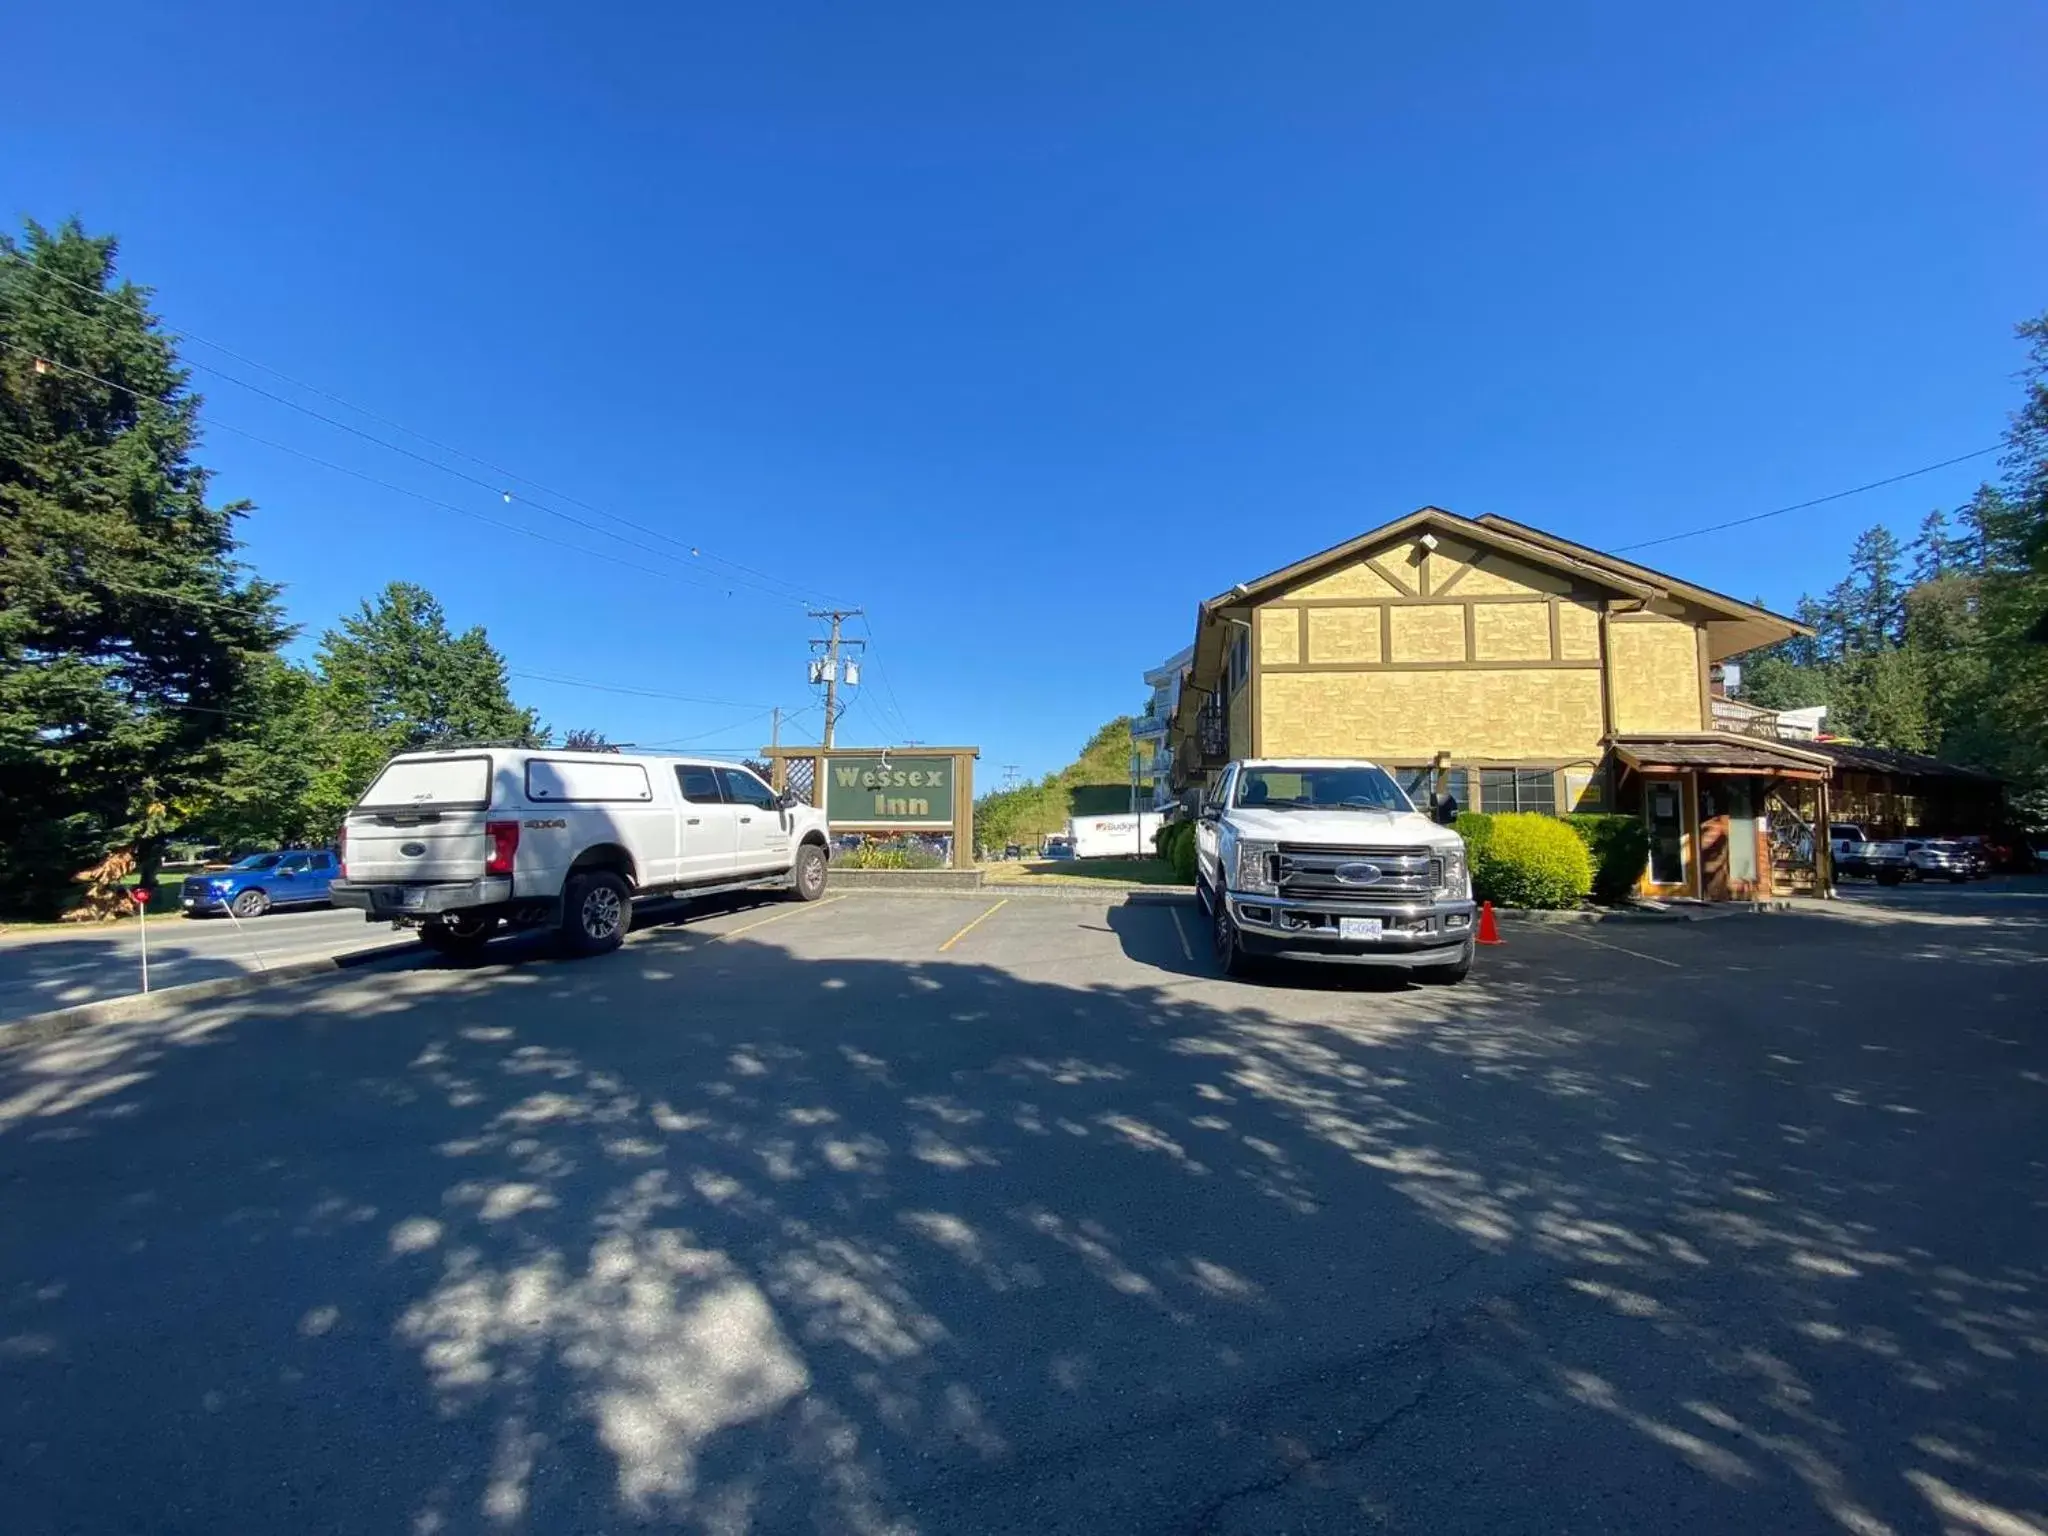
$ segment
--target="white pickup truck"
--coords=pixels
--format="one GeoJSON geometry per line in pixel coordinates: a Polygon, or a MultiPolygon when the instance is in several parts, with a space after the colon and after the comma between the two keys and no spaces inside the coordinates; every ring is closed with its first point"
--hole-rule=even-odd
{"type": "Polygon", "coordinates": [[[1208,913],[1215,957],[1225,975],[1241,975],[1256,958],[1326,961],[1412,969],[1421,979],[1455,984],[1467,975],[1473,958],[1475,908],[1464,846],[1457,834],[1420,813],[1392,777],[1375,764],[1357,760],[1288,760],[1239,761],[1225,767],[1204,806],[1196,830],[1198,896],[1208,913]]]}
{"type": "Polygon", "coordinates": [[[824,812],[780,795],[744,766],[663,755],[484,748],[401,754],[388,763],[346,819],[340,847],[342,869],[330,888],[335,906],[361,908],[369,920],[417,928],[422,941],[447,953],[474,950],[504,927],[557,926],[572,952],[590,954],[614,948],[624,939],[635,898],[779,887],[808,902],[824,894],[829,853],[824,812]]]}

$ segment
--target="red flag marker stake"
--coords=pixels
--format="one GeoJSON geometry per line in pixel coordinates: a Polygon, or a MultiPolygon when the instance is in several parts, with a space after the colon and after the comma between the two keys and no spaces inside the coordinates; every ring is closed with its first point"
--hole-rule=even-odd
{"type": "Polygon", "coordinates": [[[131,890],[131,899],[136,903],[141,942],[141,959],[142,991],[146,994],[149,990],[148,961],[146,927],[146,909],[152,893],[146,888],[139,886],[131,890]]]}

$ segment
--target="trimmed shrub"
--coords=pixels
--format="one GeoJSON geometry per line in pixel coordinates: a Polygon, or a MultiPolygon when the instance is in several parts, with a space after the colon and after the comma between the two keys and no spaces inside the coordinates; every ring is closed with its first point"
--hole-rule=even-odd
{"type": "Polygon", "coordinates": [[[1480,898],[1511,907],[1561,909],[1575,907],[1592,889],[1593,864],[1585,842],[1574,829],[1558,818],[1537,814],[1519,813],[1492,816],[1490,830],[1471,846],[1475,888],[1480,898]]]}
{"type": "Polygon", "coordinates": [[[1584,813],[1564,818],[1586,844],[1594,869],[1591,893],[1596,900],[1609,904],[1625,901],[1635,889],[1645,870],[1650,852],[1649,833],[1639,818],[1629,815],[1584,813]]]}
{"type": "Polygon", "coordinates": [[[1183,883],[1193,884],[1196,878],[1197,860],[1194,823],[1190,821],[1172,823],[1166,830],[1174,835],[1166,842],[1164,852],[1177,880],[1183,883]]]}
{"type": "Polygon", "coordinates": [[[1485,813],[1465,811],[1459,813],[1454,820],[1453,828],[1466,844],[1469,859],[1476,865],[1477,858],[1491,835],[1494,817],[1485,813]]]}

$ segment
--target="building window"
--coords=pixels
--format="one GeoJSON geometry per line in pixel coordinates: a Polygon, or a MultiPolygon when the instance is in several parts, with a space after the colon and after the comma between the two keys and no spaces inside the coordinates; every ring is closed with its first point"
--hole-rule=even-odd
{"type": "MultiPolygon", "coordinates": [[[[1437,794],[1436,771],[1433,765],[1396,767],[1392,772],[1417,808],[1427,814],[1432,812],[1437,794]]],[[[1446,769],[1441,792],[1452,796],[1460,812],[1474,809],[1467,769],[1453,766],[1446,769]]]]}
{"type": "Polygon", "coordinates": [[[1518,812],[1552,815],[1557,814],[1555,776],[1553,770],[1485,769],[1481,771],[1481,810],[1491,814],[1518,812]]]}
{"type": "Polygon", "coordinates": [[[1228,691],[1234,694],[1245,682],[1249,669],[1249,629],[1232,626],[1235,630],[1228,657],[1228,691]]]}

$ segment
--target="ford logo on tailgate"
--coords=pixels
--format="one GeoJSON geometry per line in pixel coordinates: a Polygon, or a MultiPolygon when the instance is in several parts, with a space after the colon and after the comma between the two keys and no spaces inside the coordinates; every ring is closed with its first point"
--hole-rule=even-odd
{"type": "Polygon", "coordinates": [[[1356,886],[1369,886],[1378,883],[1382,877],[1382,871],[1377,865],[1363,862],[1348,862],[1337,866],[1334,871],[1335,878],[1340,884],[1356,886]]]}
{"type": "Polygon", "coordinates": [[[427,845],[417,841],[410,841],[401,845],[400,851],[404,856],[415,857],[424,855],[427,851],[427,845]]]}

